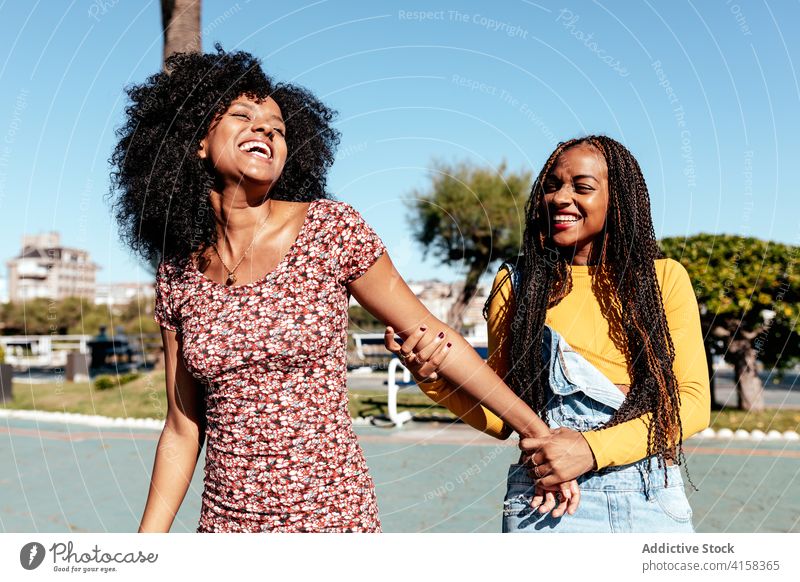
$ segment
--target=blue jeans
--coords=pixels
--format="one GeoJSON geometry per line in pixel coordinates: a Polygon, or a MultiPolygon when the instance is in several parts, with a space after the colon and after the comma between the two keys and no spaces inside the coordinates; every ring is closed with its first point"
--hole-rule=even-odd
{"type": "MultiPolygon", "coordinates": [[[[506,497],[504,501],[502,532],[554,532],[572,533],[581,532],[693,532],[692,512],[685,494],[679,466],[667,466],[667,482],[665,486],[664,468],[658,469],[655,456],[627,465],[607,468],[587,473],[577,479],[582,495],[576,514],[555,519],[549,514],[541,515],[530,504],[535,486],[526,466],[515,464],[509,468],[506,497]]],[[[581,431],[593,430],[608,420],[624,401],[624,395],[613,383],[566,343],[559,333],[546,325],[542,347],[544,360],[549,369],[551,394],[547,404],[548,418],[551,428],[563,427],[581,431]]]]}

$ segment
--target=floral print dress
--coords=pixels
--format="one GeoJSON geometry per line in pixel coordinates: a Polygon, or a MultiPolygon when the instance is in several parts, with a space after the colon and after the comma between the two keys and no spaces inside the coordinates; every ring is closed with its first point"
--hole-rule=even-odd
{"type": "Polygon", "coordinates": [[[206,411],[206,454],[204,487],[198,532],[378,532],[380,528],[374,486],[351,424],[346,383],[346,350],[349,294],[346,285],[364,274],[387,249],[355,209],[345,203],[323,199],[311,202],[296,241],[273,271],[253,283],[230,287],[210,280],[192,265],[162,261],[157,271],[154,320],[163,327],[177,332],[185,368],[204,386],[206,411]]]}

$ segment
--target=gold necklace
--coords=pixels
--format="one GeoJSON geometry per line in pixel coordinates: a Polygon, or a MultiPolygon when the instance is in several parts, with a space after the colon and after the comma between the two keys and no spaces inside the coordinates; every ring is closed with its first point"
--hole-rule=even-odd
{"type": "Polygon", "coordinates": [[[227,267],[218,251],[215,243],[211,244],[220,261],[228,274],[225,280],[225,285],[230,286],[237,281],[234,273],[250,250],[253,246],[258,235],[266,224],[271,212],[271,204],[270,206],[267,215],[262,224],[256,232],[250,244],[234,267],[231,269],[227,267]]]}

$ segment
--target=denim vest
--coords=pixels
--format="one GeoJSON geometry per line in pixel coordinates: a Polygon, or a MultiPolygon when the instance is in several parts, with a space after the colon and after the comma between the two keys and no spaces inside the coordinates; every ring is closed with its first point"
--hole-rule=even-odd
{"type": "MultiPolygon", "coordinates": [[[[625,397],[618,387],[613,383],[587,360],[572,348],[557,331],[546,325],[543,332],[542,353],[543,362],[549,369],[549,386],[552,393],[548,400],[547,409],[550,428],[564,427],[583,432],[597,428],[610,419],[623,402],[625,397]]],[[[506,262],[502,265],[509,271],[515,297],[518,294],[520,279],[518,270],[513,263],[506,262]]]]}
{"type": "MultiPolygon", "coordinates": [[[[680,469],[677,465],[666,467],[666,484],[664,469],[659,468],[654,455],[628,465],[608,467],[582,475],[577,479],[583,494],[577,516],[556,519],[541,516],[529,507],[534,485],[527,465],[514,464],[509,468],[507,493],[504,503],[503,531],[566,531],[613,531],[692,532],[692,512],[684,491],[680,469]]],[[[582,432],[595,429],[610,420],[625,398],[621,390],[587,360],[572,348],[556,330],[546,325],[543,332],[542,358],[549,371],[549,393],[546,407],[550,429],[564,427],[582,432]]],[[[510,273],[514,294],[518,296],[519,276],[514,264],[503,263],[510,273]]]]}
{"type": "Polygon", "coordinates": [[[568,344],[560,334],[548,326],[545,326],[542,346],[543,360],[549,368],[549,385],[551,392],[547,405],[548,420],[551,428],[564,427],[573,429],[581,432],[596,429],[609,420],[623,403],[625,396],[618,387],[568,344]]]}

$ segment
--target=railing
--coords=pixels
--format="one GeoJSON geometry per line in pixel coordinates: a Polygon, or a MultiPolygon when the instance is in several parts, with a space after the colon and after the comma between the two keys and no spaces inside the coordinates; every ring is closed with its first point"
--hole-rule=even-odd
{"type": "MultiPolygon", "coordinates": [[[[42,367],[66,367],[67,353],[76,352],[89,355],[90,351],[88,343],[97,337],[90,335],[17,335],[13,336],[0,336],[0,341],[5,353],[5,362],[17,368],[42,367]]],[[[148,355],[157,352],[161,345],[161,340],[159,334],[143,334],[134,336],[126,336],[131,350],[138,360],[144,362],[148,362],[148,355]]]]}
{"type": "Polygon", "coordinates": [[[378,333],[352,333],[355,346],[355,356],[358,363],[365,366],[385,368],[392,355],[384,346],[384,334],[378,333]]]}

